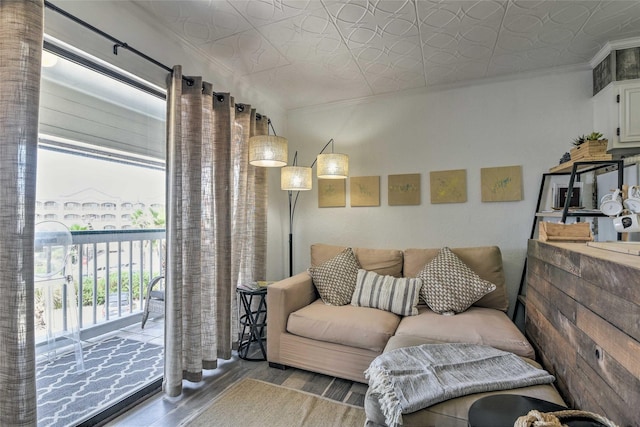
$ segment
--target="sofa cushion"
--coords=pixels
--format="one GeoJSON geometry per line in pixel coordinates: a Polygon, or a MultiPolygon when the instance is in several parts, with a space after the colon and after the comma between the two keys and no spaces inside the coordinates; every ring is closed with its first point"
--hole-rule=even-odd
{"type": "MultiPolygon", "coordinates": [[[[508,298],[503,268],[502,258],[500,249],[496,246],[489,246],[485,247],[452,248],[451,251],[480,277],[496,285],[496,289],[489,293],[473,304],[476,306],[499,309],[506,312],[508,308],[508,298]]],[[[406,249],[404,252],[404,260],[403,275],[406,277],[416,277],[417,273],[428,263],[434,259],[439,253],[439,249],[406,249]]]]}
{"type": "MultiPolygon", "coordinates": [[[[461,427],[468,427],[468,410],[476,400],[486,396],[501,394],[513,394],[529,396],[541,399],[561,405],[566,406],[556,389],[551,384],[546,384],[506,390],[478,393],[451,399],[409,414],[403,414],[403,426],[408,427],[440,426],[461,427]]],[[[368,390],[365,399],[364,405],[367,418],[366,427],[376,427],[383,426],[385,419],[380,408],[378,394],[368,390]]],[[[403,347],[419,345],[426,343],[424,339],[396,335],[390,339],[385,349],[387,351],[403,347]]],[[[542,368],[539,364],[528,358],[524,358],[525,361],[538,369],[542,368]]]]}
{"type": "MultiPolygon", "coordinates": [[[[363,269],[376,272],[383,275],[389,275],[397,277],[402,277],[403,260],[403,252],[399,250],[383,249],[353,248],[356,258],[363,269]]],[[[334,245],[320,244],[313,244],[311,247],[311,266],[319,265],[343,251],[347,247],[334,245]]]]}
{"type": "Polygon", "coordinates": [[[351,305],[339,306],[330,306],[323,304],[319,299],[315,302],[290,314],[287,323],[287,332],[307,338],[375,351],[382,352],[388,340],[394,333],[400,321],[400,317],[393,313],[372,308],[362,307],[356,307],[351,305]]]}
{"type": "Polygon", "coordinates": [[[349,304],[356,286],[357,272],[360,267],[351,248],[347,248],[332,258],[317,266],[308,268],[308,271],[312,278],[314,284],[323,302],[328,305],[334,305],[339,306],[349,304]]]}
{"type": "Polygon", "coordinates": [[[409,316],[418,314],[417,306],[419,299],[419,294],[422,283],[421,279],[413,278],[398,278],[386,275],[381,275],[375,272],[362,269],[358,270],[356,287],[350,305],[375,308],[392,312],[401,316],[409,316]]]}
{"type": "Polygon", "coordinates": [[[395,333],[396,336],[404,336],[420,338],[425,343],[467,343],[488,345],[498,349],[511,352],[523,357],[534,358],[534,350],[525,337],[504,312],[498,310],[479,307],[473,307],[455,316],[442,316],[423,306],[418,306],[419,315],[407,317],[402,319],[395,333]]]}
{"type": "Polygon", "coordinates": [[[424,267],[416,276],[424,281],[419,295],[433,311],[442,314],[452,315],[464,311],[483,296],[497,288],[494,284],[482,279],[467,266],[449,249],[449,248],[443,247],[435,258],[424,267]]]}

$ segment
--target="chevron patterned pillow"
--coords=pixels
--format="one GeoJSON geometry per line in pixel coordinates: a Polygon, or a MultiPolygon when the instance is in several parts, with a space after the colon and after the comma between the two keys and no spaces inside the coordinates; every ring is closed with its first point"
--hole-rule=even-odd
{"type": "Polygon", "coordinates": [[[333,258],[318,266],[308,268],[308,270],[323,302],[328,305],[340,306],[350,304],[356,285],[358,270],[360,266],[352,249],[348,248],[333,258]]]}
{"type": "Polygon", "coordinates": [[[423,285],[420,291],[420,296],[434,312],[447,315],[452,315],[464,311],[486,294],[496,289],[494,284],[481,278],[453,253],[447,246],[440,250],[437,256],[415,276],[423,280],[423,285]]]}

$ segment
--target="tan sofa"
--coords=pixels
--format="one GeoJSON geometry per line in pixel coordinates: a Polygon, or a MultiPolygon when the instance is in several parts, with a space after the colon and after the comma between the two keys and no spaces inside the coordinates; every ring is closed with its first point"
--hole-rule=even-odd
{"type": "MultiPolygon", "coordinates": [[[[485,296],[465,312],[452,316],[444,316],[434,313],[425,305],[419,305],[419,315],[402,318],[391,312],[365,307],[325,305],[319,297],[308,272],[304,272],[269,286],[267,298],[267,351],[270,364],[294,367],[366,383],[363,373],[375,357],[381,354],[392,336],[410,336],[420,338],[424,343],[459,342],[485,344],[529,358],[535,356],[532,347],[507,316],[508,301],[500,250],[494,247],[454,248],[453,252],[482,278],[496,284],[496,290],[485,296]]],[[[439,249],[420,249],[394,250],[353,248],[359,263],[363,269],[398,277],[414,277],[424,265],[436,256],[439,249]]],[[[346,247],[320,244],[311,246],[311,265],[319,265],[341,252],[346,247]]]]}
{"type": "MultiPolygon", "coordinates": [[[[551,402],[560,405],[566,406],[556,389],[551,385],[537,385],[506,390],[471,394],[448,400],[409,414],[403,415],[403,427],[468,427],[468,413],[472,404],[483,397],[501,394],[510,394],[527,396],[551,402]]],[[[381,411],[377,394],[368,389],[364,404],[367,419],[364,427],[386,427],[384,416],[381,411]]],[[[388,351],[398,348],[423,344],[424,342],[419,338],[407,336],[393,336],[384,351],[388,351]]],[[[528,358],[522,358],[527,362],[540,369],[541,365],[528,358]]]]}
{"type": "MultiPolygon", "coordinates": [[[[488,345],[530,359],[534,358],[533,348],[507,315],[508,301],[501,254],[497,246],[486,247],[452,248],[453,252],[480,277],[495,284],[496,289],[483,297],[467,310],[454,316],[443,316],[432,311],[424,304],[418,306],[419,315],[402,317],[390,312],[366,307],[325,305],[319,297],[309,273],[304,272],[270,285],[267,296],[267,357],[271,367],[293,367],[365,383],[364,372],[375,357],[392,348],[429,343],[460,342],[488,345]]],[[[396,277],[413,277],[438,254],[439,249],[415,249],[397,250],[353,248],[361,268],[396,277]]],[[[474,394],[475,398],[458,398],[448,402],[454,402],[443,410],[436,405],[436,415],[425,410],[416,412],[413,420],[409,417],[407,425],[466,425],[466,412],[471,403],[481,396],[474,394]]],[[[346,247],[321,244],[311,246],[311,265],[319,265],[343,251],[346,247]]],[[[538,386],[514,391],[562,404],[562,400],[552,386],[538,386]]],[[[381,421],[369,395],[365,404],[369,425],[376,426],[381,421]]]]}

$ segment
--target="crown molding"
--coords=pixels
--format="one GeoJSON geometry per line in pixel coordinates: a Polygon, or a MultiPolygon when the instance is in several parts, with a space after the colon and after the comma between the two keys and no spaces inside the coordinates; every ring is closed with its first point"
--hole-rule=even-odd
{"type": "Polygon", "coordinates": [[[501,75],[434,85],[427,85],[415,88],[411,88],[396,92],[371,95],[357,98],[336,101],[291,108],[287,109],[287,114],[298,112],[318,112],[327,110],[331,110],[337,107],[342,107],[357,106],[362,104],[371,103],[381,99],[387,99],[390,97],[396,97],[401,98],[407,96],[413,96],[446,91],[475,86],[490,84],[497,84],[505,82],[515,81],[560,74],[592,71],[588,63],[584,62],[579,64],[543,68],[526,72],[508,73],[501,75]]]}
{"type": "Polygon", "coordinates": [[[640,37],[636,37],[632,38],[624,39],[616,41],[607,42],[593,58],[589,62],[589,63],[593,69],[613,51],[617,50],[638,47],[640,47],[640,37]]]}

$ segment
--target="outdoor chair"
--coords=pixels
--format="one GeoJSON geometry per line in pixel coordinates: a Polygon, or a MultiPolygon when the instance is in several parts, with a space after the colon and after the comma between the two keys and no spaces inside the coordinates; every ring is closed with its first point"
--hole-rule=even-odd
{"type": "Polygon", "coordinates": [[[143,329],[150,315],[153,314],[157,316],[165,314],[165,299],[164,276],[157,276],[150,281],[147,287],[141,328],[143,329]]]}

